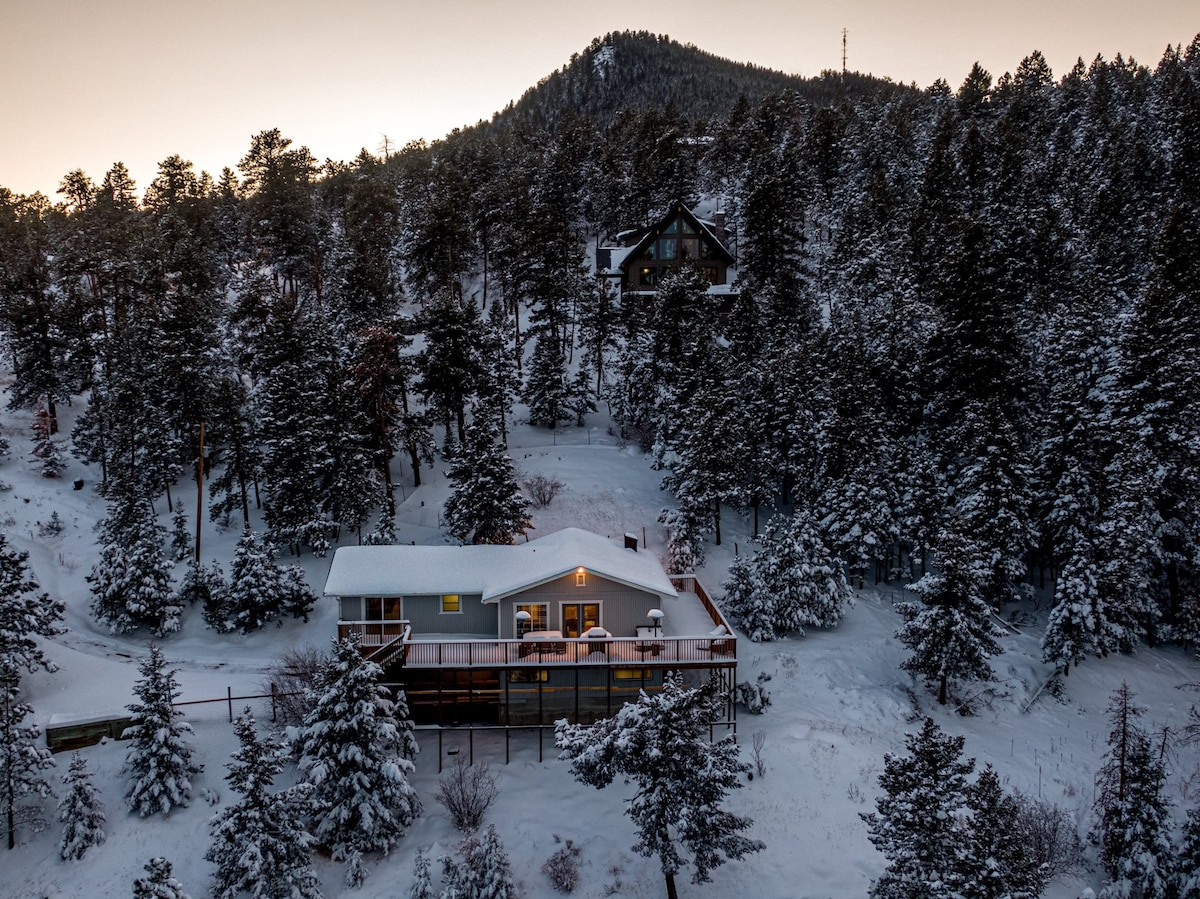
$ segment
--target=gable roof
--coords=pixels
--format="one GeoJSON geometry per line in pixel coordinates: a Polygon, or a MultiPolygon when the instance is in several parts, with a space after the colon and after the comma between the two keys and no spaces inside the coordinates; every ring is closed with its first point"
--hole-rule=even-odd
{"type": "Polygon", "coordinates": [[[484,603],[491,603],[571,573],[580,567],[603,578],[670,599],[678,595],[657,559],[649,552],[634,552],[602,536],[576,528],[568,528],[516,546],[477,545],[461,546],[350,546],[336,549],[323,594],[330,596],[371,596],[436,594],[444,593],[481,594],[484,603]]]}
{"type": "Polygon", "coordinates": [[[690,224],[699,234],[707,239],[717,251],[717,255],[729,265],[736,265],[736,259],[717,237],[710,224],[698,219],[682,201],[676,200],[665,215],[654,225],[648,228],[620,262],[619,267],[623,270],[627,267],[629,260],[638,258],[654,240],[658,238],[676,217],[680,217],[690,224]]]}

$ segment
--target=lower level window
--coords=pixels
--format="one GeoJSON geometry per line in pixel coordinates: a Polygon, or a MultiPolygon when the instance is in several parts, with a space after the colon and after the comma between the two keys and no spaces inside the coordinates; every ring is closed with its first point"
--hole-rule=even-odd
{"type": "Polygon", "coordinates": [[[457,594],[444,594],[441,598],[441,611],[444,613],[456,613],[461,612],[461,597],[457,594]]]}
{"type": "Polygon", "coordinates": [[[509,682],[514,684],[521,683],[527,683],[548,682],[548,669],[520,669],[511,671],[509,677],[509,682]]]}
{"type": "Polygon", "coordinates": [[[650,678],[650,669],[645,669],[616,668],[614,671],[614,677],[616,680],[635,679],[645,680],[650,678]]]}

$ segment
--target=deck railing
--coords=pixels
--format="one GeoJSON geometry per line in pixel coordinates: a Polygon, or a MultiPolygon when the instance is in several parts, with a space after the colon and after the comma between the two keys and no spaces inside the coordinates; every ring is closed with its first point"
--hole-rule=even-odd
{"type": "Polygon", "coordinates": [[[656,667],[672,664],[709,665],[736,665],[736,640],[727,621],[694,574],[670,576],[675,589],[696,595],[714,623],[714,629],[723,626],[726,633],[701,636],[570,638],[543,640],[502,639],[442,640],[413,639],[408,621],[338,621],[338,639],[344,639],[353,632],[359,635],[364,655],[391,662],[402,655],[405,668],[440,668],[494,667],[613,666],[642,665],[656,667]]]}
{"type": "Polygon", "coordinates": [[[512,639],[492,640],[434,641],[410,640],[405,642],[406,668],[516,666],[546,667],[583,665],[606,666],[659,666],[672,663],[695,664],[734,664],[736,660],[736,640],[731,636],[706,636],[702,637],[606,638],[569,638],[533,641],[512,639]]]}
{"type": "Polygon", "coordinates": [[[724,626],[727,632],[732,634],[732,628],[703,586],[695,574],[669,575],[672,585],[681,592],[690,592],[695,594],[712,619],[715,625],[724,626]]]}

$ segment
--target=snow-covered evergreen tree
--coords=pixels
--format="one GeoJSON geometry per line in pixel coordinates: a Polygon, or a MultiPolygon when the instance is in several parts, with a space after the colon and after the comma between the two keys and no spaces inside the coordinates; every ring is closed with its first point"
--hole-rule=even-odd
{"type": "Polygon", "coordinates": [[[284,766],[286,746],[259,735],[249,707],[234,722],[240,745],[228,766],[227,783],[243,798],[211,819],[212,842],[204,858],[216,865],[213,893],[219,899],[233,899],[245,892],[258,899],[320,899],[319,881],[311,864],[310,835],[299,825],[296,806],[309,787],[301,785],[290,790],[272,792],[275,777],[284,766]]]}
{"type": "Polygon", "coordinates": [[[378,685],[379,666],[362,658],[357,637],[335,642],[332,656],[319,670],[312,692],[313,709],[291,737],[302,776],[313,788],[309,800],[313,813],[312,835],[319,844],[330,847],[334,859],[352,861],[363,852],[391,850],[420,813],[422,805],[408,780],[418,749],[404,696],[400,694],[395,702],[389,699],[387,689],[378,685]]]}
{"type": "Polygon", "coordinates": [[[432,883],[429,857],[427,849],[422,848],[417,851],[414,861],[413,870],[413,876],[405,899],[437,899],[432,883]]]}
{"type": "Polygon", "coordinates": [[[143,817],[158,813],[168,815],[173,807],[190,805],[192,785],[191,778],[202,770],[192,759],[192,748],[186,737],[192,733],[191,725],[181,720],[183,713],[171,706],[179,694],[174,670],[169,670],[159,647],[151,643],[148,657],[139,664],[140,679],[135,683],[134,691],[138,701],[128,706],[133,723],[124,733],[131,742],[123,771],[131,777],[125,799],[128,808],[143,817]]]}
{"type": "Polygon", "coordinates": [[[776,517],[769,522],[765,533],[759,538],[762,548],[751,557],[738,556],[730,565],[729,578],[725,583],[727,607],[743,631],[752,641],[771,640],[790,632],[804,633],[804,626],[835,627],[843,619],[845,607],[852,603],[852,594],[846,581],[841,561],[834,558],[814,523],[802,512],[789,518],[776,517]]]}
{"type": "Polygon", "coordinates": [[[1108,750],[1097,777],[1099,789],[1094,807],[1098,818],[1095,832],[1101,847],[1100,860],[1112,883],[1101,894],[1108,899],[1126,899],[1136,896],[1146,899],[1165,899],[1169,894],[1174,852],[1170,837],[1170,803],[1163,791],[1166,778],[1164,766],[1149,737],[1136,721],[1144,711],[1134,703],[1132,690],[1124,682],[1110,700],[1108,711],[1111,728],[1107,738],[1108,750]]]}
{"type": "Polygon", "coordinates": [[[529,407],[529,419],[531,424],[554,428],[561,421],[569,421],[573,414],[572,389],[568,376],[561,340],[557,333],[544,332],[538,336],[530,361],[522,398],[529,407]]]}
{"type": "Polygon", "coordinates": [[[6,836],[9,850],[14,849],[17,828],[38,832],[45,828],[46,822],[40,806],[29,799],[44,798],[52,794],[51,787],[42,772],[54,765],[49,750],[41,746],[41,730],[36,724],[24,725],[24,720],[33,714],[33,707],[19,701],[18,679],[13,672],[0,673],[0,816],[0,828],[6,836]]]}
{"type": "Polygon", "coordinates": [[[920,603],[896,603],[896,610],[906,620],[895,636],[913,652],[901,665],[903,669],[938,685],[938,703],[946,704],[949,680],[965,678],[987,680],[993,676],[987,660],[1001,650],[994,638],[995,628],[991,620],[991,608],[983,598],[981,585],[986,573],[978,565],[976,548],[956,530],[947,530],[942,533],[936,555],[936,569],[910,587],[920,596],[920,603]]]}
{"type": "Polygon", "coordinates": [[[67,791],[58,804],[59,820],[64,824],[59,847],[60,857],[65,860],[81,860],[89,848],[104,842],[106,835],[103,827],[106,817],[90,772],[84,758],[78,751],[72,754],[69,770],[62,779],[67,791]]]}
{"type": "Polygon", "coordinates": [[[57,426],[45,403],[40,397],[33,427],[34,437],[33,457],[40,461],[42,476],[46,478],[57,478],[66,467],[66,460],[61,441],[53,439],[57,426]]]}
{"type": "Polygon", "coordinates": [[[1111,641],[1098,636],[1097,629],[1105,626],[1106,620],[1096,566],[1090,557],[1091,546],[1080,541],[1064,563],[1055,587],[1055,604],[1050,613],[1042,639],[1043,662],[1053,665],[1065,675],[1069,673],[1071,664],[1077,665],[1089,656],[1103,654],[1111,641]]]}
{"type": "Polygon", "coordinates": [[[977,780],[966,788],[966,805],[971,815],[963,822],[966,833],[966,848],[957,872],[962,878],[961,894],[979,899],[1032,899],[1039,896],[1045,884],[1045,875],[1039,868],[1022,833],[1021,810],[1016,798],[1004,790],[993,768],[988,764],[979,774],[977,780]]]}
{"type": "Polygon", "coordinates": [[[57,668],[43,653],[34,637],[48,637],[61,633],[64,603],[50,598],[47,593],[36,594],[39,584],[32,579],[28,564],[28,553],[11,547],[5,534],[0,533],[0,678],[9,677],[18,678],[22,671],[31,673],[38,668],[53,672],[57,668]]]}
{"type": "Polygon", "coordinates": [[[230,577],[225,599],[233,625],[245,633],[257,629],[278,616],[282,599],[282,587],[279,569],[275,562],[274,553],[254,531],[246,531],[238,541],[230,571],[230,577]]]}
{"type": "Polygon", "coordinates": [[[675,876],[689,860],[694,868],[692,883],[708,882],[710,871],[725,862],[765,848],[764,843],[741,835],[753,821],[720,808],[729,791],[741,787],[741,775],[751,767],[739,759],[737,744],[730,738],[710,742],[709,725],[723,717],[727,700],[713,680],[700,689],[687,688],[678,674],[667,674],[662,691],[652,696],[642,692],[636,703],[628,703],[613,717],[588,726],[557,722],[555,739],[563,760],[570,760],[572,773],[580,782],[602,788],[621,776],[638,786],[625,811],[637,829],[638,839],[633,848],[638,854],[659,859],[670,897],[675,895],[675,876]]]}
{"type": "Polygon", "coordinates": [[[133,885],[133,899],[191,899],[183,890],[182,884],[172,876],[172,864],[164,857],[154,857],[144,866],[149,876],[138,878],[133,885]]]}
{"type": "Polygon", "coordinates": [[[667,528],[667,553],[666,570],[672,574],[694,573],[703,564],[705,556],[703,541],[704,526],[701,516],[693,510],[682,508],[678,509],[662,509],[657,520],[667,528]]]}
{"type": "Polygon", "coordinates": [[[871,887],[871,899],[898,899],[917,896],[933,899],[951,899],[963,894],[959,892],[963,880],[962,861],[967,849],[967,839],[959,823],[959,815],[967,805],[967,778],[974,768],[973,759],[962,760],[963,736],[945,736],[931,718],[926,718],[920,733],[906,735],[907,758],[886,754],[879,784],[886,793],[877,800],[875,812],[860,814],[868,827],[870,841],[888,860],[888,866],[871,887]]]}
{"type": "Polygon", "coordinates": [[[530,524],[528,500],[521,494],[510,457],[499,444],[494,423],[476,420],[467,430],[467,442],[450,460],[448,475],[453,483],[453,491],[445,506],[445,525],[450,534],[463,543],[484,544],[509,544],[517,536],[525,533],[530,524]]]}
{"type": "Polygon", "coordinates": [[[1176,860],[1176,868],[1174,886],[1177,899],[1200,899],[1200,805],[1189,810],[1183,830],[1176,860]]]}
{"type": "Polygon", "coordinates": [[[154,519],[147,501],[126,501],[122,499],[111,506],[109,516],[100,526],[101,555],[87,579],[93,595],[91,609],[97,619],[108,626],[113,633],[123,633],[148,625],[153,636],[160,637],[179,629],[181,611],[171,586],[171,565],[164,553],[165,530],[154,519]]]}
{"type": "Polygon", "coordinates": [[[177,562],[183,561],[193,556],[194,536],[190,529],[190,524],[185,512],[182,502],[176,501],[174,511],[172,515],[172,525],[170,537],[170,549],[172,558],[177,562]]]}
{"type": "MultiPolygon", "coordinates": [[[[476,834],[469,834],[460,844],[457,851],[459,858],[448,856],[442,858],[444,887],[439,899],[516,899],[517,894],[510,863],[494,825],[490,823],[482,839],[476,834]]],[[[424,878],[428,879],[427,860],[424,878]]]]}

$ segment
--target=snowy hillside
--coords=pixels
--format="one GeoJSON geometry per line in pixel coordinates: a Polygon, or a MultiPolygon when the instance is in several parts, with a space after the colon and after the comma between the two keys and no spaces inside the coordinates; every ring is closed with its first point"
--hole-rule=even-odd
{"type": "MultiPolygon", "coordinates": [[[[770,673],[771,706],[761,718],[739,711],[738,736],[748,758],[755,733],[760,731],[766,772],[734,793],[730,806],[755,820],[749,835],[765,842],[767,850],[715,870],[713,884],[695,886],[680,877],[681,896],[828,897],[863,896],[886,863],[869,842],[859,814],[873,810],[885,753],[903,753],[905,739],[928,713],[949,733],[964,735],[966,755],[995,766],[1005,786],[1061,805],[1085,833],[1091,825],[1094,775],[1104,750],[1107,700],[1123,680],[1135,691],[1149,729],[1184,726],[1200,680],[1200,664],[1178,648],[1140,649],[1136,655],[1089,660],[1070,673],[1060,697],[1038,692],[1051,670],[1040,662],[1039,636],[1046,609],[1022,608],[1022,626],[1003,636],[992,683],[963,686],[972,715],[937,707],[931,694],[897,668],[906,651],[896,640],[898,584],[867,583],[839,629],[772,643],[740,642],[739,681],[770,673]]],[[[18,411],[2,419],[13,453],[0,464],[0,479],[12,487],[0,495],[1,525],[15,547],[28,551],[35,579],[67,605],[66,632],[45,647],[61,670],[26,677],[23,691],[40,724],[120,710],[128,704],[147,635],[111,636],[90,617],[86,578],[97,555],[93,526],[104,513],[104,501],[93,492],[97,473],[72,461],[60,479],[42,479],[29,459],[32,417],[18,411]],[[41,536],[38,528],[55,512],[67,524],[61,535],[41,536]]],[[[127,744],[113,742],[83,750],[108,812],[107,840],[76,863],[58,860],[59,825],[37,835],[21,833],[17,849],[4,853],[0,897],[125,896],[151,856],[164,855],[192,897],[208,895],[213,867],[202,859],[210,841],[208,819],[234,799],[223,779],[236,741],[224,703],[186,706],[203,772],[192,805],[165,818],[141,819],[124,811],[121,769],[127,744]]],[[[601,792],[576,783],[547,740],[542,761],[533,735],[514,736],[508,765],[502,738],[474,737],[473,753],[498,775],[501,793],[486,820],[495,824],[514,866],[520,894],[533,899],[557,896],[541,867],[564,839],[581,846],[579,897],[658,897],[664,893],[657,864],[629,851],[635,835],[622,811],[631,790],[618,783],[601,792]]],[[[664,536],[655,516],[670,500],[641,452],[616,440],[598,415],[589,429],[534,430],[520,423],[509,433],[509,450],[521,473],[553,476],[567,485],[550,507],[535,513],[535,536],[573,525],[612,536],[644,530],[651,550],[664,553],[664,536]]],[[[324,646],[334,632],[336,611],[321,603],[307,625],[290,619],[247,636],[218,634],[205,628],[198,608],[185,609],[183,631],[161,642],[187,702],[261,692],[264,668],[286,648],[309,643],[324,646]]],[[[406,895],[417,849],[429,849],[434,860],[453,851],[459,836],[433,797],[438,778],[439,735],[422,729],[414,783],[426,810],[390,857],[369,859],[370,877],[359,891],[344,887],[342,864],[317,859],[324,895],[382,899],[406,895]]],[[[415,491],[408,473],[397,518],[400,541],[441,543],[438,513],[449,492],[444,477],[434,473],[415,491]]],[[[1176,747],[1170,755],[1168,790],[1180,821],[1200,785],[1197,748],[1176,747]]],[[[710,546],[702,581],[718,593],[733,552],[747,553],[749,523],[732,519],[721,547],[710,546]]],[[[1103,882],[1095,868],[1052,882],[1045,896],[1069,899],[1103,882]]],[[[236,536],[205,523],[203,556],[229,564],[236,536]]],[[[442,733],[442,761],[470,752],[464,732],[442,733]]],[[[318,591],[330,561],[306,555],[300,561],[318,591]]],[[[185,479],[176,489],[191,515],[196,503],[185,479]]],[[[70,762],[65,753],[50,776],[57,787],[70,762]]],[[[268,706],[255,702],[259,723],[270,721],[268,706]]],[[[62,411],[66,431],[79,405],[62,411]]]]}

